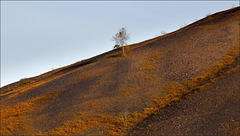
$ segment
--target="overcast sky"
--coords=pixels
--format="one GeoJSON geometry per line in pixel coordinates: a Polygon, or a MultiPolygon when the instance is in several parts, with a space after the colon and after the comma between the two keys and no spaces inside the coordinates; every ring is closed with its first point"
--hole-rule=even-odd
{"type": "Polygon", "coordinates": [[[77,62],[78,61],[89,58],[113,49],[114,42],[110,40],[120,27],[125,27],[130,34],[131,39],[128,43],[130,44],[139,42],[161,35],[161,31],[171,32],[177,30],[183,25],[192,23],[206,16],[206,14],[213,13],[228,9],[234,6],[238,6],[238,0],[234,1],[177,1],[172,1],[168,2],[162,1],[154,1],[150,2],[144,1],[134,1],[130,2],[124,1],[101,1],[95,2],[85,1],[73,1],[69,2],[65,1],[39,1],[27,2],[1,1],[1,87],[21,79],[39,75],[48,71],[77,62]]]}

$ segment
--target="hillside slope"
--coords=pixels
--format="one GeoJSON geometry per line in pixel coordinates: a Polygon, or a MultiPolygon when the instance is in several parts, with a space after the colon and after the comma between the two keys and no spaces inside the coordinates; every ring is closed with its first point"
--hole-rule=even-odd
{"type": "Polygon", "coordinates": [[[173,135],[171,136],[180,135],[231,135],[240,136],[240,90],[240,69],[227,75],[223,78],[218,80],[201,91],[188,97],[180,102],[172,106],[159,111],[158,113],[145,120],[140,123],[133,129],[129,135],[149,135],[156,136],[173,135]]]}
{"type": "Polygon", "coordinates": [[[113,50],[97,56],[44,74],[30,79],[25,79],[2,88],[0,97],[1,105],[1,134],[47,134],[51,135],[68,134],[84,134],[88,135],[95,134],[104,134],[108,135],[117,134],[122,134],[134,124],[138,122],[146,116],[139,116],[129,121],[129,118],[139,114],[146,108],[148,108],[155,104],[154,99],[163,97],[169,94],[169,89],[183,84],[186,80],[200,76],[208,70],[217,64],[227,56],[232,57],[239,52],[239,21],[240,7],[214,14],[172,33],[145,41],[137,44],[126,46],[126,57],[119,56],[118,50],[113,50]]]}

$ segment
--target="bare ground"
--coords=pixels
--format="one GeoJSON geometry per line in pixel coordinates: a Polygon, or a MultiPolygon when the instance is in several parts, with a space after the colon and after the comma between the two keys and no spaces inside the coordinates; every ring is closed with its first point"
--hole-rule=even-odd
{"type": "Polygon", "coordinates": [[[240,73],[240,69],[239,69],[222,78],[218,80],[214,83],[199,92],[187,97],[176,104],[159,111],[154,115],[143,121],[136,126],[131,131],[128,135],[146,135],[161,136],[190,135],[194,136],[199,135],[213,135],[220,136],[227,135],[240,136],[240,73]]]}

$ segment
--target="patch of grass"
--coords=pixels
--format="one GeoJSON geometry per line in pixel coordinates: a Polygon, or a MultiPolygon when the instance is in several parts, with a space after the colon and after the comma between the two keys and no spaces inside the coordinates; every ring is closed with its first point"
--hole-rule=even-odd
{"type": "Polygon", "coordinates": [[[2,92],[0,94],[5,94],[9,92],[11,92],[19,88],[25,87],[26,86],[32,83],[33,82],[29,79],[25,78],[23,80],[22,78],[19,82],[21,83],[19,85],[12,87],[8,86],[8,88],[2,92]]]}
{"type": "Polygon", "coordinates": [[[33,122],[31,118],[31,115],[36,111],[43,107],[62,90],[55,90],[41,97],[25,102],[20,103],[14,106],[8,107],[1,107],[1,115],[0,120],[1,118],[0,124],[1,122],[1,127],[0,129],[1,135],[31,135],[35,134],[35,133],[32,127],[33,126],[33,122]]]}
{"type": "Polygon", "coordinates": [[[155,54],[150,56],[145,59],[141,65],[141,66],[138,72],[139,75],[148,74],[152,72],[156,69],[156,63],[157,59],[159,59],[162,54],[163,53],[157,53],[155,54]]]}
{"type": "Polygon", "coordinates": [[[128,88],[126,89],[121,90],[121,92],[131,92],[137,89],[132,88],[128,88]]]}
{"type": "Polygon", "coordinates": [[[153,80],[154,80],[155,77],[151,76],[153,77],[146,77],[144,78],[144,82],[149,82],[153,80]]]}
{"type": "Polygon", "coordinates": [[[22,85],[26,85],[31,83],[30,79],[24,78],[25,79],[21,79],[20,81],[22,85]]]}
{"type": "Polygon", "coordinates": [[[28,126],[31,126],[31,120],[27,119],[28,115],[31,111],[30,107],[32,106],[32,103],[22,103],[12,107],[1,108],[1,127],[0,132],[1,130],[1,135],[12,135],[23,134],[27,132],[31,133],[31,128],[28,126]]]}
{"type": "Polygon", "coordinates": [[[135,88],[128,88],[121,90],[120,91],[122,96],[125,96],[129,95],[133,92],[141,88],[137,87],[135,88]]]}
{"type": "Polygon", "coordinates": [[[146,58],[145,59],[141,64],[139,70],[135,73],[135,77],[138,79],[138,83],[140,87],[141,87],[151,82],[152,81],[153,81],[158,78],[158,77],[154,75],[154,71],[156,70],[158,60],[161,56],[164,53],[162,52],[158,53],[157,53],[153,55],[149,56],[146,58]]]}
{"type": "Polygon", "coordinates": [[[117,117],[111,116],[101,115],[86,113],[79,113],[75,119],[70,121],[66,122],[56,129],[54,130],[49,131],[45,133],[39,134],[42,135],[54,135],[52,136],[59,135],[82,135],[87,132],[94,128],[102,126],[103,128],[103,132],[93,132],[95,133],[90,135],[92,135],[104,133],[102,134],[107,135],[117,135],[121,134],[122,135],[124,133],[117,133],[115,132],[120,132],[119,128],[122,126],[123,126],[124,122],[122,118],[121,117],[117,117]]]}
{"type": "Polygon", "coordinates": [[[93,108],[95,108],[101,104],[96,102],[92,101],[94,102],[89,102],[89,104],[88,109],[91,110],[93,108]]]}
{"type": "Polygon", "coordinates": [[[14,88],[7,87],[9,88],[3,91],[2,90],[0,94],[5,94],[14,90],[15,86],[14,88]]]}
{"type": "Polygon", "coordinates": [[[229,133],[230,131],[230,135],[239,135],[240,133],[240,122],[235,120],[231,120],[228,122],[220,125],[222,126],[218,129],[221,131],[223,131],[229,133]]]}

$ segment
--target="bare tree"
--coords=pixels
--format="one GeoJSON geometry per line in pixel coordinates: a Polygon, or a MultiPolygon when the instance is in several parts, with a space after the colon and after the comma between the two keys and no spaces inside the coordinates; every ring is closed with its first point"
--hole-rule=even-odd
{"type": "Polygon", "coordinates": [[[163,35],[167,34],[167,32],[163,31],[161,31],[162,36],[163,35]]]}
{"type": "Polygon", "coordinates": [[[114,48],[116,48],[122,47],[122,55],[125,56],[124,46],[128,43],[126,41],[130,39],[130,37],[125,28],[122,28],[120,29],[119,30],[115,35],[115,36],[112,37],[112,40],[115,41],[116,46],[115,44],[114,48]]]}

